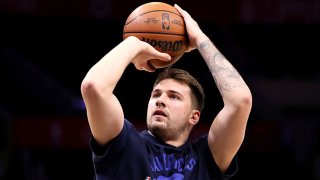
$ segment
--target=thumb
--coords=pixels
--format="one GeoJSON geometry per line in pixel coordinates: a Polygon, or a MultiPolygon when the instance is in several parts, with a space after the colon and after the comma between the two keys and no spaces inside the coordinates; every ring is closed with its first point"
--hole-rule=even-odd
{"type": "Polygon", "coordinates": [[[171,56],[169,54],[165,53],[160,53],[158,57],[157,58],[163,61],[170,61],[171,60],[171,56]]]}

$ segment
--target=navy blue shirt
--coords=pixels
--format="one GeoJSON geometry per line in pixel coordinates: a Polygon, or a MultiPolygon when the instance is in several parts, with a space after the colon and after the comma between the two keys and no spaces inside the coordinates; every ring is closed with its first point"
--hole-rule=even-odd
{"type": "Polygon", "coordinates": [[[207,135],[202,136],[193,142],[187,142],[183,145],[179,147],[175,147],[167,144],[152,135],[146,131],[138,132],[129,121],[125,120],[124,127],[118,136],[112,140],[104,147],[99,146],[92,137],[90,144],[92,151],[95,175],[96,180],[115,180],[119,179],[124,180],[204,180],[211,180],[230,179],[237,171],[237,165],[236,158],[234,158],[226,173],[222,174],[215,162],[208,146],[207,135]]]}

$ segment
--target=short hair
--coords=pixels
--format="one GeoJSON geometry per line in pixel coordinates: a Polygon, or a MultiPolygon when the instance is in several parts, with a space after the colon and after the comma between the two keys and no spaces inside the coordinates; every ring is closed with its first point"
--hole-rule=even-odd
{"type": "Polygon", "coordinates": [[[205,96],[203,88],[201,84],[188,72],[182,69],[172,68],[173,67],[168,67],[159,73],[156,79],[153,88],[163,80],[168,79],[173,79],[179,82],[185,83],[190,88],[191,92],[191,98],[193,102],[195,108],[201,112],[203,110],[204,106],[204,100],[205,96]]]}

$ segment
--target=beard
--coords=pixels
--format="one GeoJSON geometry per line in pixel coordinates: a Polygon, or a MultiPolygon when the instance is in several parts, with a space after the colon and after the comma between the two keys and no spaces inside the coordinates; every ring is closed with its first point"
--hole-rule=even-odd
{"type": "Polygon", "coordinates": [[[184,124],[181,126],[172,122],[164,121],[159,122],[157,121],[147,120],[147,127],[150,132],[155,136],[163,141],[175,140],[179,137],[181,133],[185,132],[187,128],[187,124],[184,124]]]}
{"type": "Polygon", "coordinates": [[[151,122],[153,123],[148,123],[147,126],[149,131],[155,136],[163,140],[175,139],[174,138],[172,134],[171,134],[169,129],[167,128],[167,124],[163,122],[159,123],[161,122],[151,122]]]}

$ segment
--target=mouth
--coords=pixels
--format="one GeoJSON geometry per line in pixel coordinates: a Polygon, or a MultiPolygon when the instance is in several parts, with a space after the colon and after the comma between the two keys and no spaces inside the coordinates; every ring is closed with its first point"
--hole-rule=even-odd
{"type": "Polygon", "coordinates": [[[153,116],[160,116],[167,117],[167,115],[163,110],[157,109],[159,110],[155,110],[153,114],[153,116]]]}

